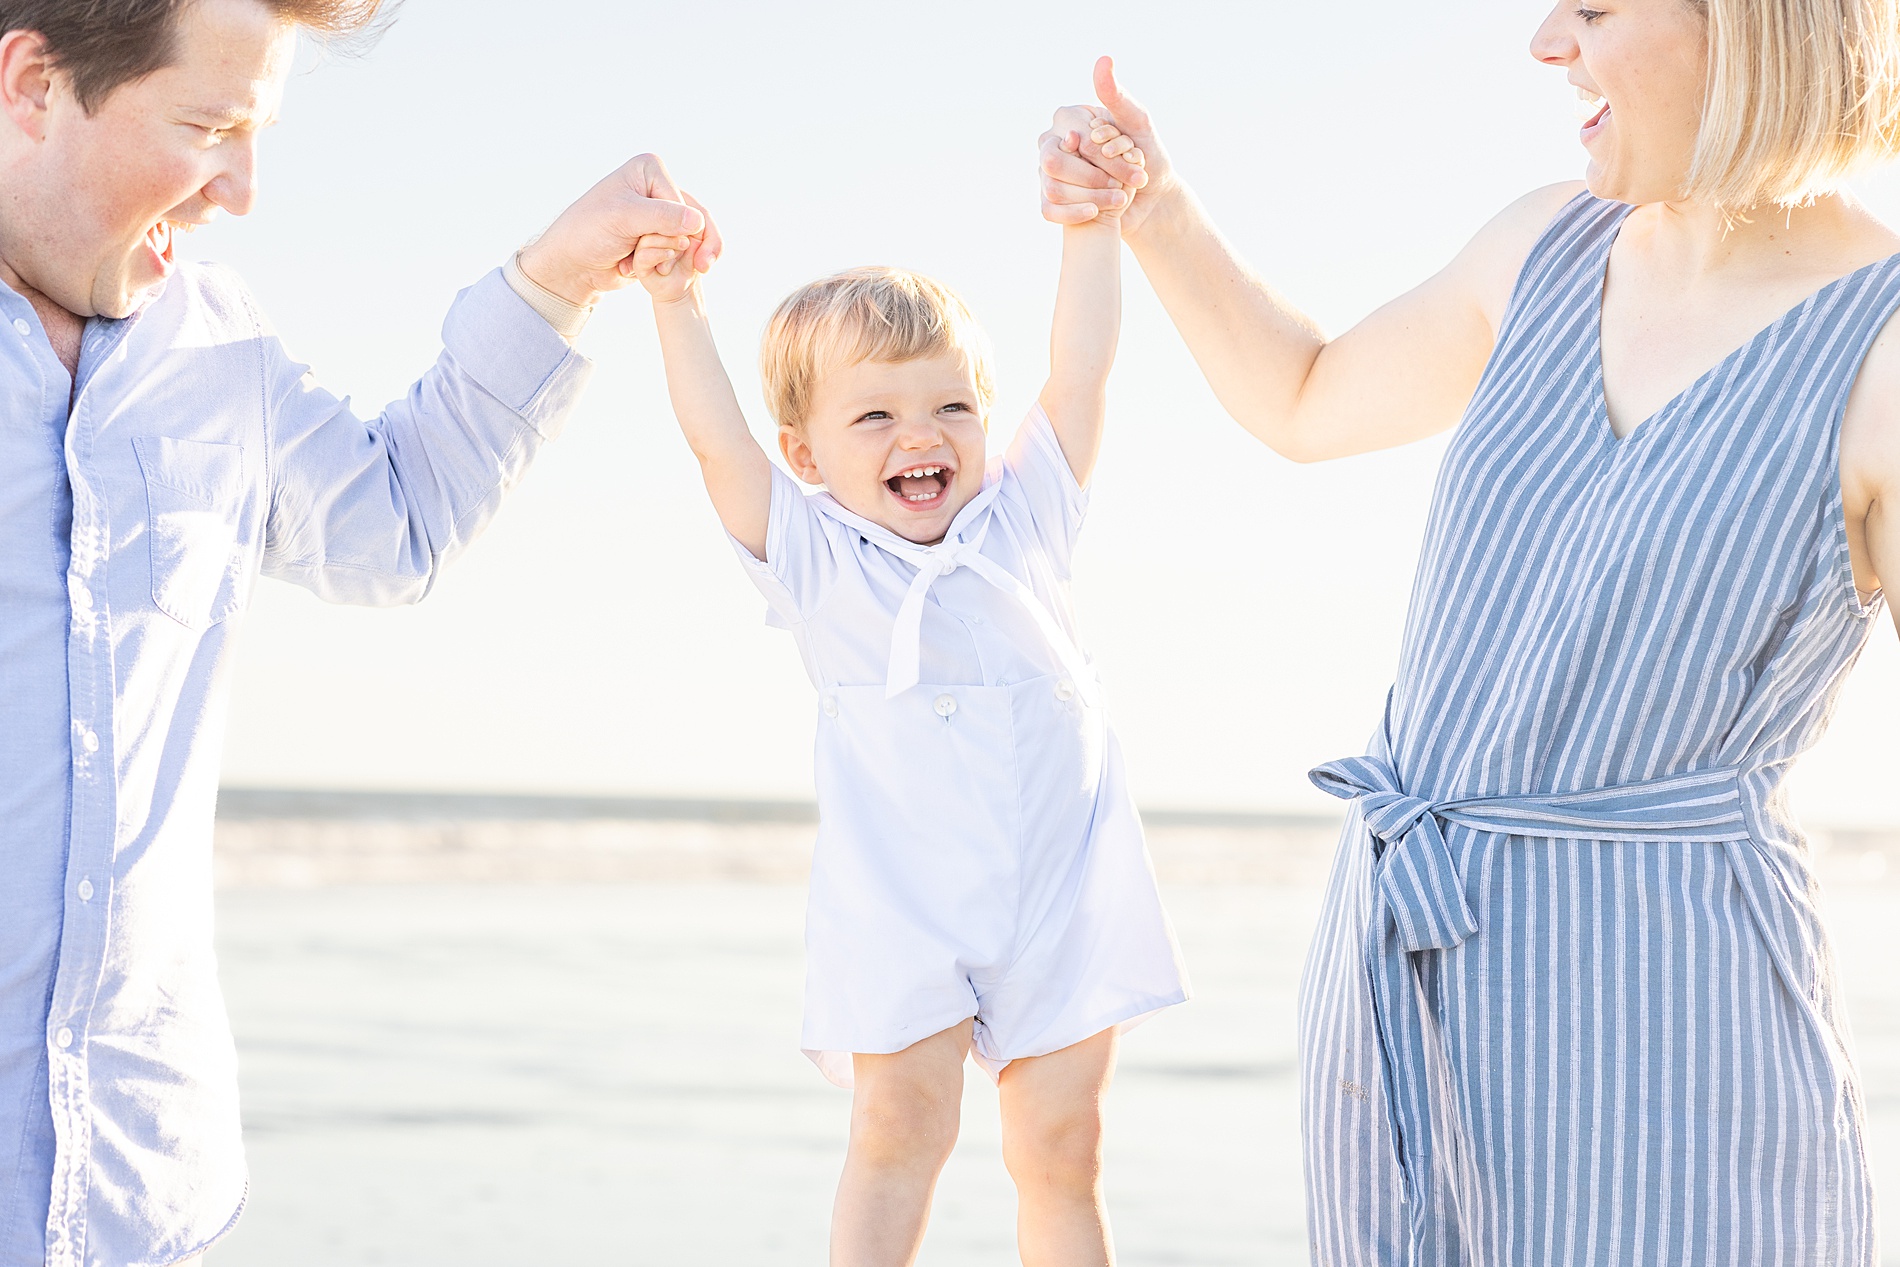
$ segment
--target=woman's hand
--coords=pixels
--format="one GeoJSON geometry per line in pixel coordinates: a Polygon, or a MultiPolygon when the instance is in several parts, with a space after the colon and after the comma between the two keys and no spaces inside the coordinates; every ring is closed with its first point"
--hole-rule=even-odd
{"type": "Polygon", "coordinates": [[[1093,75],[1100,106],[1067,106],[1056,112],[1051,128],[1041,137],[1040,158],[1043,215],[1052,222],[1067,225],[1087,222],[1105,211],[1120,211],[1123,237],[1132,239],[1151,216],[1174,202],[1182,190],[1146,110],[1120,89],[1110,57],[1099,58],[1093,75]]]}

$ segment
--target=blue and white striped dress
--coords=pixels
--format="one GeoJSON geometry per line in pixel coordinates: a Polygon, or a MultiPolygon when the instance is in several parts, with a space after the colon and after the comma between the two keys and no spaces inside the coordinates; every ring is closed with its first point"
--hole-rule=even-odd
{"type": "Polygon", "coordinates": [[[1610,430],[1601,383],[1598,325],[1607,255],[1628,207],[1583,195],[1558,214],[1525,263],[1497,346],[1440,473],[1395,685],[1369,755],[1320,767],[1314,781],[1354,803],[1302,984],[1301,1051],[1308,1212],[1314,1267],[1720,1264],[1871,1267],[1877,1255],[1863,1108],[1807,849],[1781,793],[1787,769],[1822,734],[1836,694],[1877,620],[1853,585],[1838,474],[1838,425],[1864,354],[1900,301],[1900,256],[1838,279],[1775,321],[1621,440],[1610,430]]]}

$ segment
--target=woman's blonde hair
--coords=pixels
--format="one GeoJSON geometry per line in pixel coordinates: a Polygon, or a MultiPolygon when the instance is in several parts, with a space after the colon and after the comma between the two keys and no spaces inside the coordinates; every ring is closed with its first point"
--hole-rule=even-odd
{"type": "Polygon", "coordinates": [[[1770,203],[1791,207],[1832,189],[1855,170],[1900,154],[1900,0],[1685,0],[1707,18],[1709,42],[1708,81],[1700,134],[1684,193],[1738,213],[1770,203]]]}
{"type": "Polygon", "coordinates": [[[816,382],[829,371],[863,361],[902,362],[945,353],[956,354],[973,371],[982,409],[987,412],[995,393],[988,343],[962,298],[940,283],[916,273],[888,267],[860,267],[812,282],[785,299],[770,318],[761,346],[761,377],[768,406],[780,427],[800,427],[807,419],[816,382]]]}

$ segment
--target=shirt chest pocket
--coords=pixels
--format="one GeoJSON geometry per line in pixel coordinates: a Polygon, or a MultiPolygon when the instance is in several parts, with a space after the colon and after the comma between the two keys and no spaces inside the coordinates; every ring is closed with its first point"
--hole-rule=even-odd
{"type": "Polygon", "coordinates": [[[242,529],[247,495],[244,446],[160,437],[135,437],[133,441],[145,482],[153,600],[159,609],[192,630],[204,630],[224,620],[243,604],[247,571],[242,529]]]}

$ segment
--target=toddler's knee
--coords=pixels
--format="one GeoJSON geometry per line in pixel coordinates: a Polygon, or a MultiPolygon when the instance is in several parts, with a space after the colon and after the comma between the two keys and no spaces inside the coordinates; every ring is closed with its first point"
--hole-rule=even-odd
{"type": "Polygon", "coordinates": [[[1006,1166],[1018,1187],[1032,1186],[1049,1191],[1085,1196],[1094,1192],[1101,1179],[1103,1129],[1099,1113],[1090,1110],[1020,1122],[1005,1131],[1004,1148],[1006,1166]]]}

